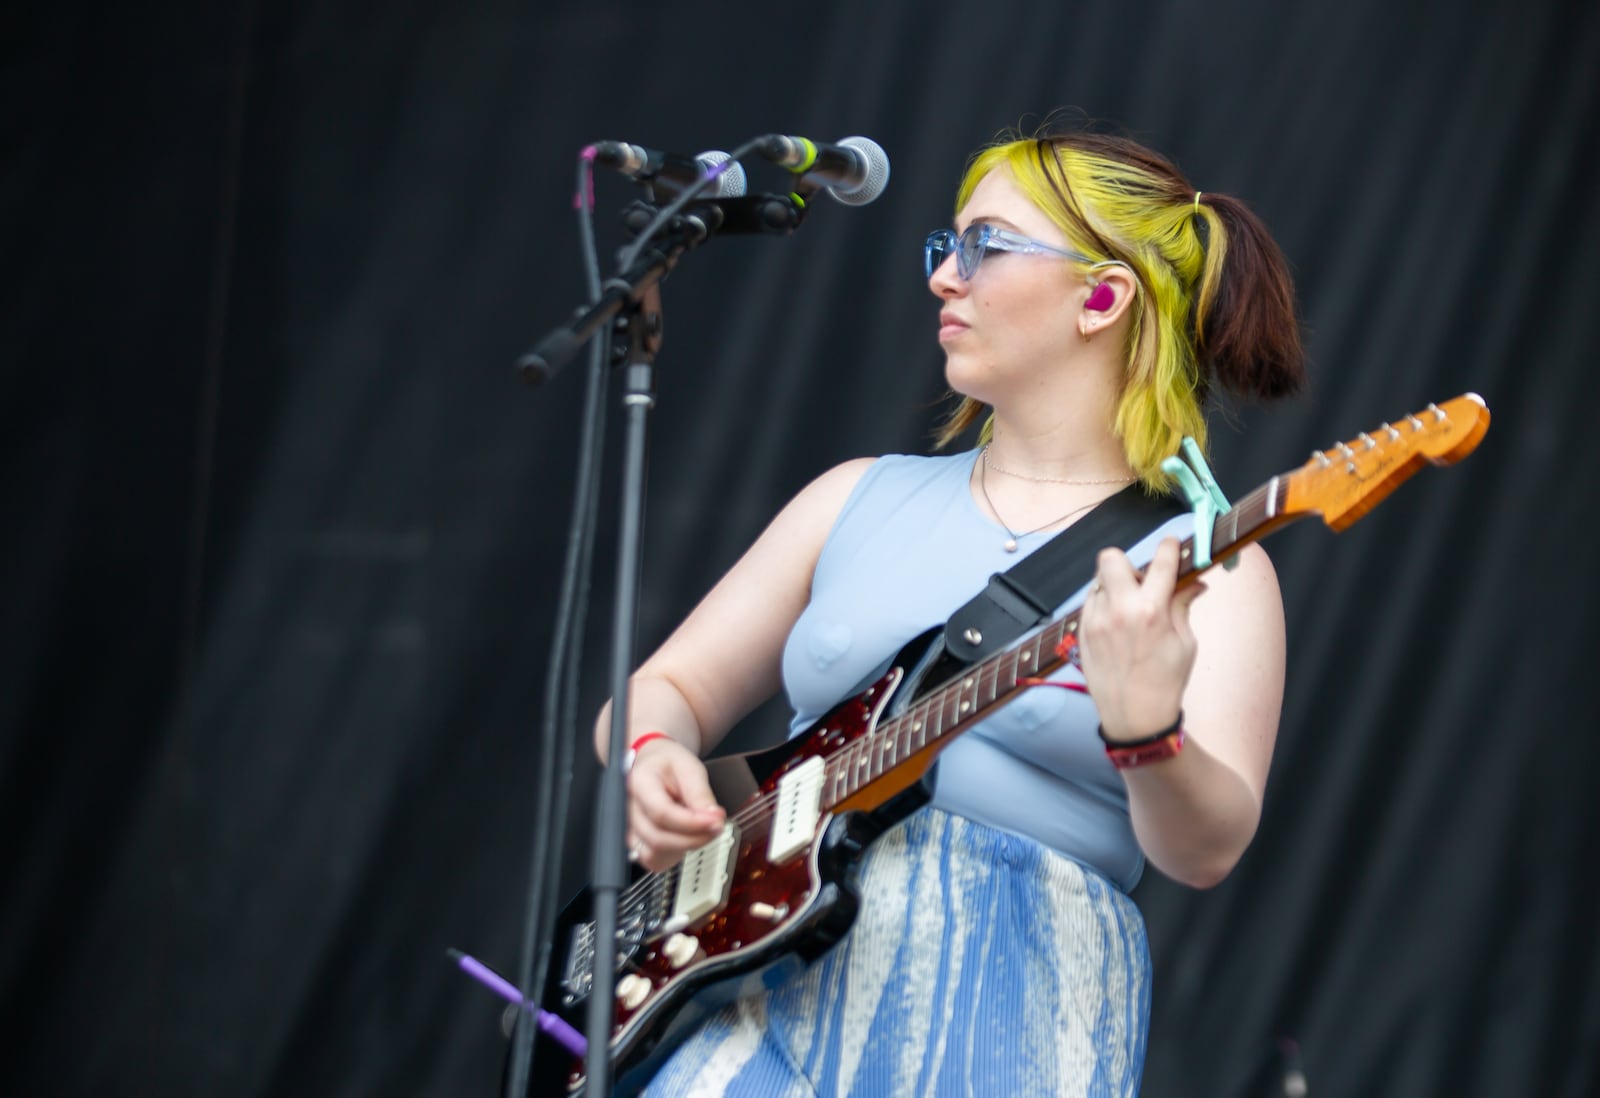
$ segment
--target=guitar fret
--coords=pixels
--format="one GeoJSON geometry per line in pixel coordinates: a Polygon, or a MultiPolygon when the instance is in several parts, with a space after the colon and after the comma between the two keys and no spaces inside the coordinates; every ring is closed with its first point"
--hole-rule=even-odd
{"type": "Polygon", "coordinates": [[[925,706],[920,704],[907,715],[908,726],[916,737],[919,749],[927,746],[928,741],[925,706]]]}
{"type": "Polygon", "coordinates": [[[1076,613],[1065,619],[1055,622],[1042,631],[1036,642],[1034,663],[1030,669],[1030,674],[1037,676],[1054,663],[1054,655],[1066,633],[1067,623],[1076,619],[1076,613]]]}
{"type": "Polygon", "coordinates": [[[1240,530],[1242,526],[1247,534],[1257,528],[1272,515],[1275,509],[1275,482],[1268,482],[1242,498],[1221,520],[1213,540],[1213,559],[1227,555],[1242,540],[1240,530]],[[1225,527],[1226,536],[1222,536],[1225,527]]]}
{"type": "Polygon", "coordinates": [[[1230,546],[1238,540],[1238,521],[1240,513],[1240,508],[1234,508],[1223,517],[1227,527],[1225,546],[1230,546]]]}
{"type": "Polygon", "coordinates": [[[1232,514],[1232,523],[1231,527],[1232,541],[1236,543],[1240,537],[1240,529],[1241,525],[1248,529],[1253,529],[1259,522],[1263,507],[1263,500],[1253,492],[1232,514]]]}

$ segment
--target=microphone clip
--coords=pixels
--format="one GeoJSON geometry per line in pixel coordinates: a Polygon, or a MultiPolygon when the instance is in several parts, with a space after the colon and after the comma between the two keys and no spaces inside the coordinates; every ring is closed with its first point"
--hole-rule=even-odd
{"type": "MultiPolygon", "coordinates": [[[[781,195],[770,193],[760,193],[692,202],[670,220],[666,228],[682,232],[697,244],[712,235],[788,235],[796,229],[807,213],[807,206],[800,194],[781,195]]],[[[644,200],[636,200],[624,208],[621,217],[624,227],[635,237],[653,222],[661,207],[644,200]]]]}

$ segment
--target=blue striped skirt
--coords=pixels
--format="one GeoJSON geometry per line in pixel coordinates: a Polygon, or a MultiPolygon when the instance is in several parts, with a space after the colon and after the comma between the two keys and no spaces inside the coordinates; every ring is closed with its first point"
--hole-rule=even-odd
{"type": "Polygon", "coordinates": [[[1146,1045],[1151,969],[1143,920],[1132,900],[1094,871],[1035,842],[933,809],[923,809],[870,847],[861,867],[862,909],[848,936],[818,962],[775,990],[740,1000],[715,1014],[671,1056],[644,1092],[646,1098],[830,1098],[834,1096],[1067,1096],[1131,1098],[1137,1094],[1146,1045]]]}

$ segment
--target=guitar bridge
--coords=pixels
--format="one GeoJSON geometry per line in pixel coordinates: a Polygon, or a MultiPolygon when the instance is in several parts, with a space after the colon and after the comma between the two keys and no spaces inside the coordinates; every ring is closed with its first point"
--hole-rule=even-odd
{"type": "MultiPolygon", "coordinates": [[[[595,953],[595,926],[591,920],[575,926],[571,938],[561,984],[565,991],[563,998],[565,1005],[570,1006],[588,997],[592,990],[595,953]]],[[[661,921],[659,911],[653,913],[648,902],[619,903],[618,912],[616,970],[621,972],[642,947],[645,940],[661,921]]]]}
{"type": "Polygon", "coordinates": [[[570,940],[567,959],[561,983],[565,991],[563,999],[565,1005],[570,1006],[587,998],[593,988],[594,923],[586,922],[575,926],[570,940]]]}

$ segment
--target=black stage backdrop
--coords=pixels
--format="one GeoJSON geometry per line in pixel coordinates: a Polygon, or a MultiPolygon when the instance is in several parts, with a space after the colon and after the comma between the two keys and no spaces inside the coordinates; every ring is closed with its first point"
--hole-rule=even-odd
{"type": "MultiPolygon", "coordinates": [[[[575,151],[602,137],[693,153],[770,132],[876,137],[894,161],[888,194],[862,210],[823,204],[794,237],[714,241],[668,280],[640,641],[654,644],[801,484],[838,459],[925,446],[942,380],[920,241],[949,218],[952,190],[969,149],[1032,112],[1073,105],[1170,151],[1201,188],[1246,196],[1278,234],[1297,272],[1315,366],[1309,395],[1267,416],[1247,409],[1218,424],[1215,464],[1234,493],[1361,429],[1470,389],[1488,399],[1495,427],[1464,466],[1424,474],[1344,536],[1306,525],[1272,541],[1290,621],[1290,681],[1262,833],[1235,875],[1209,894],[1145,881],[1158,978],[1146,1092],[1152,1098],[1281,1094],[1281,1041],[1297,1041],[1314,1094],[1483,1098],[1600,1093],[1600,912],[1591,624],[1600,601],[1588,540],[1596,405],[1600,9],[1590,0],[1345,0],[1337,4],[889,0],[740,11],[711,3],[598,0],[87,4],[11,6],[0,21],[5,103],[0,350],[4,356],[3,726],[5,1094],[490,1094],[500,1073],[499,1004],[443,960],[452,944],[510,971],[517,963],[543,677],[571,479],[582,370],[529,390],[512,376],[513,358],[583,298],[571,197],[575,151]]],[[[608,607],[603,580],[583,679],[585,716],[602,700],[608,607]]],[[[598,181],[608,251],[629,184],[611,176],[598,181]]],[[[565,886],[578,883],[589,811],[577,807],[565,886]]]]}

